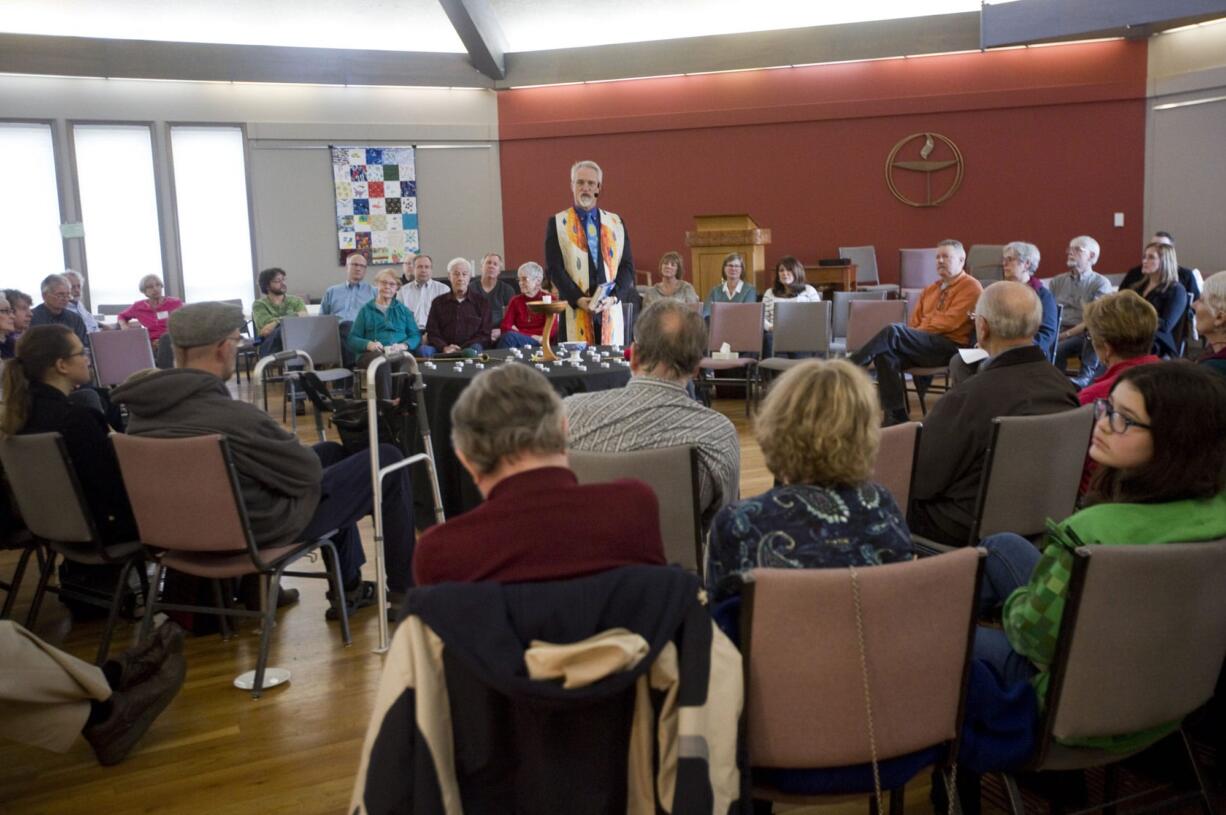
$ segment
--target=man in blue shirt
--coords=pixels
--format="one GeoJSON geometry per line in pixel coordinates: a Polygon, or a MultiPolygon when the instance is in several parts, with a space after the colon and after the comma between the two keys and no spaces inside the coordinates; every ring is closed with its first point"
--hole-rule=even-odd
{"type": "Polygon", "coordinates": [[[340,321],[340,333],[344,365],[352,368],[354,361],[346,341],[353,322],[363,305],[375,298],[374,288],[364,281],[369,261],[361,254],[355,251],[346,259],[346,282],[330,286],[325,292],[321,303],[320,314],[337,316],[340,321]]]}

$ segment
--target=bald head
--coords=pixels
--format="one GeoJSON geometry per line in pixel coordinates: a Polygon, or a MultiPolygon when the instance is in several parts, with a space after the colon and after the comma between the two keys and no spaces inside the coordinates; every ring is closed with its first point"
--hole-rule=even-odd
{"type": "MultiPolygon", "coordinates": [[[[1013,345],[1021,345],[1032,341],[1042,322],[1042,308],[1038,296],[1028,285],[1009,281],[999,281],[985,288],[976,305],[976,316],[988,325],[987,335],[998,342],[1013,345]]],[[[986,332],[980,331],[981,337],[986,332]]]]}

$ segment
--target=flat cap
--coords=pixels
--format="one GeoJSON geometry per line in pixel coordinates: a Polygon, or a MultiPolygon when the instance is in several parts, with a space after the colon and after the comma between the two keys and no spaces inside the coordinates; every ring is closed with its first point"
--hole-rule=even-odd
{"type": "Polygon", "coordinates": [[[221,342],[235,330],[239,329],[246,323],[242,310],[238,305],[210,301],[186,305],[172,312],[169,318],[168,329],[174,346],[182,348],[190,348],[215,344],[221,342]]]}

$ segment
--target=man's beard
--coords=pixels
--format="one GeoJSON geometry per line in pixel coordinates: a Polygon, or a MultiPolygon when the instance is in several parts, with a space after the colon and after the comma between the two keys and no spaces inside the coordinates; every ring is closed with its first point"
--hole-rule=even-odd
{"type": "Polygon", "coordinates": [[[586,209],[592,208],[595,204],[597,200],[595,196],[588,194],[580,195],[579,200],[581,206],[586,209]]]}

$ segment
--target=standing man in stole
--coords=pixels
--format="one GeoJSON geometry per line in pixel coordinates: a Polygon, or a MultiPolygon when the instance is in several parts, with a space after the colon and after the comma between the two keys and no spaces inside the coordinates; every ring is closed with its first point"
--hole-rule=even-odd
{"type": "Polygon", "coordinates": [[[571,183],[574,205],[554,215],[548,222],[545,243],[546,268],[549,278],[569,307],[564,314],[566,340],[586,342],[591,345],[621,345],[627,341],[621,302],[636,302],[634,265],[627,231],[623,221],[617,214],[597,208],[596,203],[602,186],[603,172],[594,161],[579,161],[571,167],[571,183]],[[612,289],[602,298],[597,290],[607,283],[612,283],[612,289]]]}

